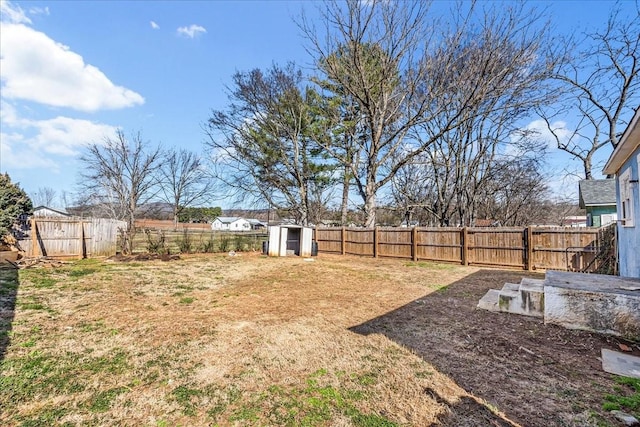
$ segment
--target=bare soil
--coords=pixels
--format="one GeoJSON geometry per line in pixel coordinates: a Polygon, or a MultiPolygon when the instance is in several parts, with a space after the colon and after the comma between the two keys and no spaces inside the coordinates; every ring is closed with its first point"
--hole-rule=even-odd
{"type": "MultiPolygon", "coordinates": [[[[57,269],[22,270],[12,308],[10,299],[3,299],[5,319],[10,319],[0,372],[0,425],[161,425],[482,426],[576,426],[619,425],[602,407],[603,397],[615,387],[614,376],[601,371],[600,348],[618,349],[619,339],[586,332],[566,330],[532,318],[479,311],[474,307],[486,291],[531,274],[444,264],[323,255],[310,261],[296,257],[274,258],[244,253],[234,257],[219,255],[188,255],[166,262],[152,257],[85,262],[57,269]]],[[[638,344],[624,342],[639,354],[638,344]]]]}

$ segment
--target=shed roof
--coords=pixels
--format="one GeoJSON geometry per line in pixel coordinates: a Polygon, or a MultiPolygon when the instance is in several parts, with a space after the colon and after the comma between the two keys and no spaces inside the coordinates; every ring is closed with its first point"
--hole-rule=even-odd
{"type": "Polygon", "coordinates": [[[591,206],[603,206],[616,205],[616,194],[615,179],[603,179],[601,180],[583,180],[579,182],[579,200],[580,208],[583,208],[591,206]]]}

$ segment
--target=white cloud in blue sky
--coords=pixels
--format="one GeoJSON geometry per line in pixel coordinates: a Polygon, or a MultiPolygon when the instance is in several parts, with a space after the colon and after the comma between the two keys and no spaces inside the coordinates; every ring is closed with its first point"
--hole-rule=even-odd
{"type": "Polygon", "coordinates": [[[2,96],[11,99],[21,99],[58,107],[66,107],[82,111],[95,111],[103,109],[115,109],[144,104],[144,98],[136,92],[114,84],[96,67],[85,63],[81,56],[71,51],[68,47],[54,41],[45,34],[23,24],[2,23],[2,35],[0,39],[2,79],[2,96]]]}
{"type": "Polygon", "coordinates": [[[192,39],[200,35],[201,34],[205,33],[208,31],[203,27],[199,25],[193,24],[192,25],[178,28],[177,31],[178,34],[192,39]]]}
{"type": "Polygon", "coordinates": [[[50,12],[49,7],[30,7],[28,11],[29,14],[34,15],[50,15],[50,12]]]}
{"type": "MultiPolygon", "coordinates": [[[[1,79],[0,120],[2,124],[0,135],[0,156],[3,170],[12,169],[22,170],[39,168],[60,174],[63,159],[78,156],[83,146],[89,142],[99,142],[116,134],[117,127],[87,119],[67,116],[73,111],[52,115],[51,107],[86,112],[119,109],[144,104],[144,98],[136,92],[113,83],[100,69],[85,62],[82,56],[72,51],[69,47],[57,42],[44,33],[31,28],[33,23],[22,8],[7,1],[2,0],[0,4],[1,11],[0,30],[0,50],[2,54],[0,59],[1,79]],[[44,110],[37,108],[38,104],[49,108],[44,110]]],[[[49,8],[33,7],[27,10],[30,15],[49,16],[49,8]]]]}
{"type": "Polygon", "coordinates": [[[29,24],[32,22],[25,14],[24,10],[18,6],[14,6],[8,1],[4,0],[0,0],[0,14],[2,22],[24,23],[29,24]]]}
{"type": "Polygon", "coordinates": [[[160,27],[156,22],[152,20],[151,22],[150,20],[150,25],[152,29],[159,29],[160,27]]]}

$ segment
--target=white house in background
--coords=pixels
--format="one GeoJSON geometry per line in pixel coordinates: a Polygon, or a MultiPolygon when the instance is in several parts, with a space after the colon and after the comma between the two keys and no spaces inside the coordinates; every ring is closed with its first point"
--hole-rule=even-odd
{"type": "Polygon", "coordinates": [[[44,206],[41,205],[34,208],[33,212],[33,216],[38,217],[57,217],[62,218],[67,217],[71,217],[71,215],[63,210],[59,210],[44,206]]]}
{"type": "Polygon", "coordinates": [[[618,253],[620,272],[621,276],[640,278],[640,190],[639,186],[640,162],[640,106],[633,117],[604,168],[603,173],[609,175],[615,174],[618,218],[617,234],[618,238],[618,253]]]}
{"type": "Polygon", "coordinates": [[[250,223],[252,231],[253,230],[261,230],[266,229],[267,225],[266,223],[261,221],[257,219],[248,219],[246,220],[250,223]]]}
{"type": "Polygon", "coordinates": [[[231,231],[251,231],[251,226],[250,222],[243,218],[239,217],[218,217],[212,222],[211,226],[212,230],[231,231]]]}

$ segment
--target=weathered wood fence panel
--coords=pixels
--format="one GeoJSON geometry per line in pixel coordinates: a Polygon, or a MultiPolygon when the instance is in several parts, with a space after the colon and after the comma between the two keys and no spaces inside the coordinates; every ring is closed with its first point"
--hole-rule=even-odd
{"type": "Polygon", "coordinates": [[[526,268],[526,253],[525,230],[521,228],[467,228],[468,243],[468,264],[489,265],[496,265],[510,267],[526,268]]]}
{"type": "Polygon", "coordinates": [[[346,254],[372,256],[375,256],[374,251],[374,244],[375,230],[359,229],[345,229],[344,248],[345,246],[344,253],[346,254]]]}
{"type": "Polygon", "coordinates": [[[117,250],[116,242],[119,228],[127,227],[125,222],[100,218],[88,218],[76,219],[52,217],[48,218],[34,217],[29,222],[30,227],[26,236],[19,240],[19,245],[26,255],[33,257],[44,256],[58,258],[78,259],[90,257],[115,255],[117,250]]]}
{"type": "Polygon", "coordinates": [[[578,230],[569,228],[560,229],[532,230],[533,265],[538,268],[548,269],[563,266],[568,270],[581,271],[594,260],[600,245],[598,240],[599,230],[595,229],[578,230]]]}
{"type": "Polygon", "coordinates": [[[418,228],[417,231],[417,253],[413,260],[434,260],[450,262],[463,262],[462,253],[462,237],[460,228],[450,228],[418,228]]]}
{"type": "Polygon", "coordinates": [[[445,228],[380,228],[370,229],[332,228],[316,228],[315,235],[319,252],[336,253],[369,256],[452,262],[468,265],[479,265],[518,268],[531,270],[538,269],[556,269],[578,271],[594,271],[599,265],[594,261],[601,245],[599,238],[602,229],[584,228],[547,228],[539,227],[517,228],[460,228],[449,227],[445,228]]]}

